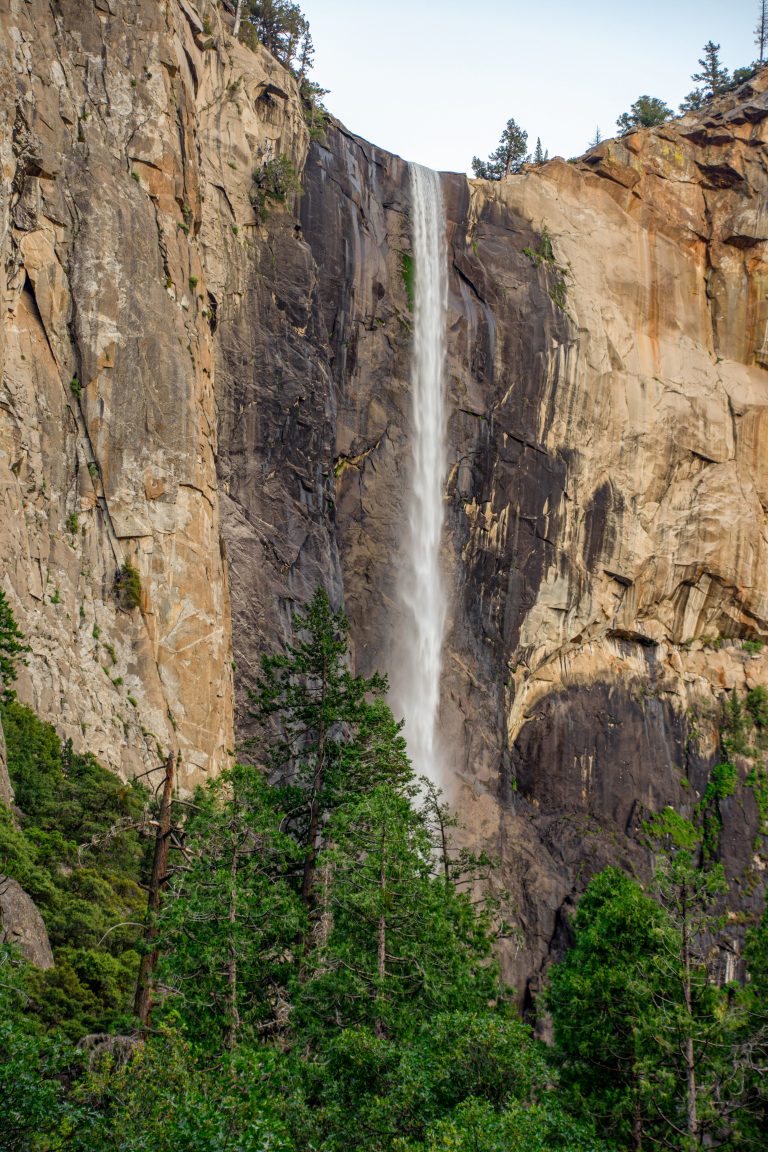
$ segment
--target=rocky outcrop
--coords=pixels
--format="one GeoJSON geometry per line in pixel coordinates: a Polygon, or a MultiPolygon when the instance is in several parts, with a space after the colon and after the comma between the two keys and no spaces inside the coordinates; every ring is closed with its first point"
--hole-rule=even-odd
{"type": "MultiPolygon", "coordinates": [[[[3,320],[0,326],[0,547],[3,587],[32,648],[18,694],[82,747],[127,775],[147,769],[169,747],[182,749],[185,788],[222,767],[249,728],[247,698],[262,653],[289,634],[291,614],[321,582],[349,614],[358,671],[397,665],[396,581],[408,490],[411,318],[405,270],[411,249],[407,166],[332,122],[310,142],[294,80],[270,55],[233,43],[214,5],[183,0],[78,3],[11,0],[0,30],[3,320]],[[257,186],[266,164],[284,157],[301,177],[302,195],[266,201],[257,186]],[[114,595],[115,573],[129,564],[140,573],[140,605],[114,595]]],[[[768,637],[766,186],[767,79],[765,73],[709,110],[599,146],[574,165],[557,160],[494,184],[443,175],[449,237],[449,458],[444,565],[451,598],[440,716],[448,779],[472,840],[500,854],[497,880],[518,933],[505,961],[521,992],[563,940],[568,911],[591,873],[612,860],[643,871],[648,861],[635,836],[644,812],[670,803],[690,811],[716,758],[722,698],[768,681],[768,660],[753,642],[768,637]]],[[[758,808],[748,785],[722,807],[724,858],[746,919],[758,910],[765,863],[758,808]]]]}
{"type": "Polygon", "coordinates": [[[38,968],[49,969],[54,966],[54,959],[46,928],[40,913],[32,900],[15,880],[6,876],[0,875],[0,942],[14,946],[25,959],[38,968]]]}

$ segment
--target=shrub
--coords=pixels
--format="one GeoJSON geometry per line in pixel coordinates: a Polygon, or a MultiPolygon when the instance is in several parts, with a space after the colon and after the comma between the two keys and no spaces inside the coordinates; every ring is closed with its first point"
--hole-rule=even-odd
{"type": "Polygon", "coordinates": [[[1,716],[7,744],[8,767],[19,815],[18,825],[0,805],[0,868],[23,886],[41,910],[54,951],[55,969],[29,973],[30,1012],[49,1026],[59,1026],[73,1040],[95,1028],[104,1029],[117,1011],[128,1010],[137,966],[136,943],[146,900],[140,888],[144,851],[134,826],[140,821],[147,795],[137,784],[127,785],[89,756],[75,753],[69,740],[63,747],[54,728],[15,701],[2,707],[1,716]],[[93,843],[86,851],[78,851],[78,845],[93,843]]]}
{"type": "Polygon", "coordinates": [[[746,707],[755,725],[759,729],[768,728],[768,692],[763,685],[758,685],[747,693],[746,700],[746,707]]]}
{"type": "Polygon", "coordinates": [[[114,591],[121,608],[128,611],[141,606],[142,589],[140,575],[138,571],[130,562],[126,562],[116,573],[114,584],[114,591]]]}
{"type": "Polygon", "coordinates": [[[284,203],[290,193],[301,193],[301,185],[293,163],[287,155],[282,155],[264,162],[261,167],[253,172],[254,189],[251,194],[251,202],[260,220],[266,219],[268,201],[284,203]]]}

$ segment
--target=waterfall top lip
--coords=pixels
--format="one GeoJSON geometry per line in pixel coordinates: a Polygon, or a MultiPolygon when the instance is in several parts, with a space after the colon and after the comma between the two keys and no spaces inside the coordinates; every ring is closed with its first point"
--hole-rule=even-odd
{"type": "Polygon", "coordinates": [[[414,164],[432,171],[436,171],[439,176],[458,177],[467,180],[471,179],[466,171],[454,170],[433,169],[418,160],[412,160],[375,143],[363,136],[346,127],[338,118],[330,114],[329,119],[330,123],[345,137],[366,150],[376,153],[383,154],[407,166],[414,164]]]}

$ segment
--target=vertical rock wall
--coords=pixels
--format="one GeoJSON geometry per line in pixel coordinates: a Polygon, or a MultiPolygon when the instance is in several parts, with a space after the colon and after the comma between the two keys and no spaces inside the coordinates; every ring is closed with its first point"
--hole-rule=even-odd
{"type": "MultiPolygon", "coordinates": [[[[248,734],[247,696],[261,653],[289,635],[291,613],[322,583],[350,615],[357,669],[391,668],[398,622],[394,589],[407,508],[411,319],[407,270],[411,247],[407,166],[334,124],[310,143],[294,80],[273,58],[231,42],[216,6],[183,0],[10,1],[0,26],[0,294],[0,580],[33,651],[19,678],[19,695],[74,740],[126,775],[147,769],[167,747],[181,747],[188,786],[226,765],[235,739],[248,734]],[[302,194],[259,204],[258,174],[281,157],[301,176],[302,194]],[[115,573],[129,563],[141,576],[141,606],[114,595],[115,573]]],[[[558,161],[493,185],[444,174],[450,258],[449,340],[450,462],[443,562],[452,602],[441,697],[448,778],[472,840],[500,854],[498,878],[518,933],[505,955],[521,992],[560,941],[569,906],[592,872],[610,861],[645,868],[635,835],[644,811],[672,803],[688,811],[707,784],[725,694],[768,682],[768,659],[741,644],[768,636],[766,409],[766,79],[762,77],[706,113],[599,146],[575,166],[558,161]]],[[[722,806],[724,860],[749,916],[758,909],[765,855],[757,806],[741,763],[742,789],[722,806]]]]}
{"type": "Polygon", "coordinates": [[[152,0],[41,3],[11,0],[0,29],[2,196],[0,202],[2,325],[0,329],[0,579],[33,651],[19,678],[19,696],[76,743],[127,775],[152,767],[167,747],[181,748],[185,787],[228,764],[234,743],[229,594],[221,526],[214,377],[218,327],[242,301],[255,266],[253,235],[260,231],[251,203],[254,170],[273,154],[290,153],[300,168],[307,139],[293,81],[267,53],[254,53],[228,40],[214,5],[152,0]],[[139,571],[140,606],[115,595],[115,576],[127,563],[139,571]]]}

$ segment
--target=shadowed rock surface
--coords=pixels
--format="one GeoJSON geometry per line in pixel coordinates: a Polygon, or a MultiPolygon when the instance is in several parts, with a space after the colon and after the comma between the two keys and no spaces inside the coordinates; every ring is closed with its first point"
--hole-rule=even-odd
{"type": "Polygon", "coordinates": [[[43,919],[34,902],[14,879],[0,874],[0,940],[17,948],[21,955],[36,967],[42,969],[51,969],[54,965],[53,954],[43,919]]]}

